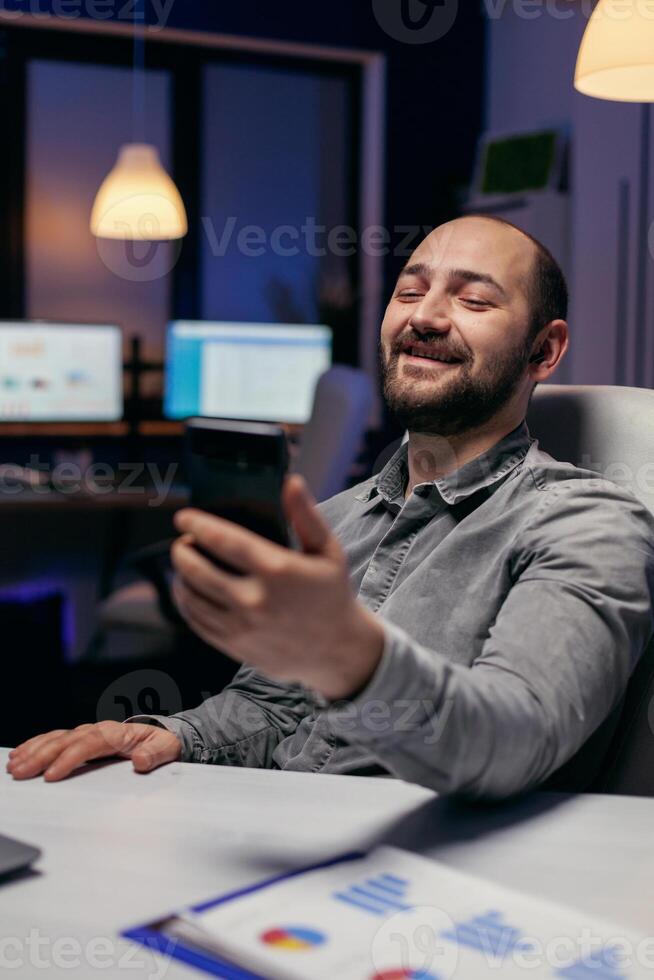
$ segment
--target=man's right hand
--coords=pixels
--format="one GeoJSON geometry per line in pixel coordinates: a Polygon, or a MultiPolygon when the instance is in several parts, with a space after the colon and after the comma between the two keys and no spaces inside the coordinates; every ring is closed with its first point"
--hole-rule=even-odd
{"type": "Polygon", "coordinates": [[[163,764],[179,760],[181,753],[181,743],[177,736],[163,728],[137,723],[121,723],[113,721],[104,721],[94,724],[85,724],[71,730],[56,730],[32,738],[10,751],[7,771],[16,779],[28,779],[43,773],[46,781],[56,781],[64,778],[89,761],[111,756],[131,758],[135,772],[147,772],[163,764]]]}

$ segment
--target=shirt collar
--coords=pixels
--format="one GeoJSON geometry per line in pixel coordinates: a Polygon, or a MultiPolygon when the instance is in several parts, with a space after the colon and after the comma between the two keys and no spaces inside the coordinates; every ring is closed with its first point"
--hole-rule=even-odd
{"type": "MultiPolygon", "coordinates": [[[[533,441],[525,421],[484,453],[442,479],[428,482],[437,488],[443,500],[450,505],[455,505],[482,489],[492,487],[513,470],[525,457],[533,441]]],[[[357,496],[357,500],[370,504],[366,511],[382,500],[388,503],[403,503],[408,476],[408,443],[403,443],[385,466],[362,490],[357,496]]]]}

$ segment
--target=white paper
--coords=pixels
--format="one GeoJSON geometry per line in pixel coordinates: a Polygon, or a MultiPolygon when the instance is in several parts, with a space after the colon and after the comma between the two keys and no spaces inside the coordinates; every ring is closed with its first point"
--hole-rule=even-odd
{"type": "Polygon", "coordinates": [[[206,936],[206,946],[247,969],[275,980],[480,980],[487,977],[575,980],[637,980],[654,977],[654,941],[611,924],[594,921],[581,913],[522,895],[432,861],[394,848],[380,847],[367,857],[300,875],[185,919],[196,938],[206,936]]]}

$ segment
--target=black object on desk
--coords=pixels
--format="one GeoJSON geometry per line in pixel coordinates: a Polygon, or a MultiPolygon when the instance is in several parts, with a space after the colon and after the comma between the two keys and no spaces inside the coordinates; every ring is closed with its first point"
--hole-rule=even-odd
{"type": "Polygon", "coordinates": [[[9,837],[0,834],[0,879],[30,866],[41,854],[40,849],[9,837]]]}

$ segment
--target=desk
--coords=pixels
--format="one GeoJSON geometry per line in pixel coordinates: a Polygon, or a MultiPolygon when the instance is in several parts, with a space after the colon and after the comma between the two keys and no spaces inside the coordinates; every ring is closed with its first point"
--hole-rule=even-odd
{"type": "MultiPolygon", "coordinates": [[[[13,781],[4,771],[6,750],[0,750],[1,830],[44,848],[35,872],[0,886],[0,916],[3,937],[17,937],[21,945],[6,948],[7,961],[20,955],[25,965],[6,974],[26,980],[41,976],[88,978],[97,975],[86,954],[77,952],[79,967],[49,965],[49,971],[33,967],[24,939],[37,929],[42,959],[52,963],[55,939],[75,939],[83,950],[99,950],[88,943],[103,936],[110,942],[98,959],[111,965],[97,971],[98,977],[179,980],[201,975],[115,939],[121,929],[156,918],[161,913],[330,855],[384,841],[434,856],[453,866],[542,897],[569,904],[643,932],[652,930],[654,902],[654,799],[537,794],[515,805],[472,810],[435,797],[430,792],[397,781],[174,764],[144,776],[135,775],[129,762],[111,763],[57,784],[13,781]]],[[[76,957],[67,946],[68,963],[76,957]]]]}

